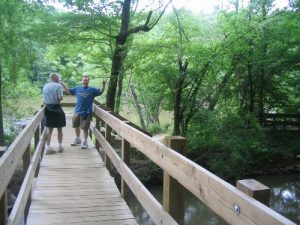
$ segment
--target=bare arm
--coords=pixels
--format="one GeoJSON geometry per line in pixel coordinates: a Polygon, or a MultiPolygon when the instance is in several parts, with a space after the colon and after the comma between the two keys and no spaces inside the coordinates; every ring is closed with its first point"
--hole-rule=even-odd
{"type": "Polygon", "coordinates": [[[70,94],[68,86],[63,82],[61,81],[58,82],[60,83],[67,94],[70,94]]]}

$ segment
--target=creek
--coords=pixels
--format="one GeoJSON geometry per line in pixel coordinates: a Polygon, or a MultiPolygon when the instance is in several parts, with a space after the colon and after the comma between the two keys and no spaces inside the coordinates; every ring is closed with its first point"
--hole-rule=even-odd
{"type": "MultiPolygon", "coordinates": [[[[270,208],[296,223],[300,225],[300,173],[292,173],[294,174],[274,175],[267,175],[251,178],[257,180],[267,186],[271,189],[270,204],[270,208]]],[[[219,217],[191,194],[187,193],[186,195],[185,210],[185,225],[226,225],[227,223],[219,217]]],[[[155,224],[140,204],[131,194],[128,204],[132,211],[136,219],[138,224],[145,225],[155,225],[155,224]]],[[[162,202],[162,186],[156,186],[154,187],[150,187],[149,190],[159,202],[162,202]]]]}

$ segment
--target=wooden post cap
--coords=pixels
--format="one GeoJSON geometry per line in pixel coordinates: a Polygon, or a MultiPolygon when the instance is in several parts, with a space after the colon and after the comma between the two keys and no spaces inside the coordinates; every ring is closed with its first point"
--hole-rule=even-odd
{"type": "Polygon", "coordinates": [[[238,180],[237,183],[237,188],[246,194],[255,199],[268,206],[269,205],[270,197],[270,188],[256,180],[252,179],[246,179],[242,180],[238,180]]]}

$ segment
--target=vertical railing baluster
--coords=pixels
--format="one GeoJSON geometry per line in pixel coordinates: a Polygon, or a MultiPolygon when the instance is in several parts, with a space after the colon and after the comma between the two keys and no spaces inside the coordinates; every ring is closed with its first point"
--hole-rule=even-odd
{"type": "MultiPolygon", "coordinates": [[[[98,116],[95,116],[96,120],[96,128],[99,132],[100,130],[100,120],[98,116]]],[[[100,145],[98,140],[96,138],[95,143],[95,147],[99,153],[99,151],[100,145]]]]}
{"type": "MultiPolygon", "coordinates": [[[[29,144],[26,149],[23,155],[23,172],[24,178],[26,174],[30,164],[31,158],[31,144],[29,144]]],[[[24,212],[24,220],[26,224],[28,213],[29,213],[29,209],[31,202],[31,192],[30,192],[27,202],[24,212]]]]}
{"type": "MultiPolygon", "coordinates": [[[[111,136],[112,128],[106,124],[105,127],[105,138],[107,142],[111,144],[111,136]]],[[[105,154],[105,163],[106,167],[110,173],[110,175],[112,171],[110,170],[112,170],[111,165],[112,164],[110,159],[106,153],[105,154]]]]}
{"type": "MultiPolygon", "coordinates": [[[[129,165],[130,163],[130,143],[124,139],[122,139],[121,150],[121,155],[122,159],[126,165],[129,165]]],[[[125,179],[121,179],[121,193],[126,202],[127,200],[128,202],[129,193],[130,189],[124,180],[125,179]]]]}
{"type": "Polygon", "coordinates": [[[5,225],[7,223],[8,215],[8,208],[7,191],[5,191],[2,196],[0,200],[0,225],[5,225]]]}

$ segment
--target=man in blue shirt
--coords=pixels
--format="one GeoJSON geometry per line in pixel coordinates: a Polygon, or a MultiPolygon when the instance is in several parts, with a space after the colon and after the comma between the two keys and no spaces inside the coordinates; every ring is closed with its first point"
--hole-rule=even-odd
{"type": "Polygon", "coordinates": [[[100,95],[104,92],[105,88],[105,81],[103,80],[101,89],[89,86],[89,75],[83,75],[82,80],[82,85],[75,86],[74,88],[69,88],[62,82],[60,82],[66,91],[72,95],[76,96],[76,100],[77,100],[72,120],[73,126],[75,129],[76,138],[71,145],[73,146],[81,144],[82,150],[88,148],[87,140],[88,136],[88,130],[90,126],[90,122],[92,117],[93,103],[95,97],[100,95]],[[80,127],[83,131],[83,142],[81,143],[80,134],[80,127]]]}

